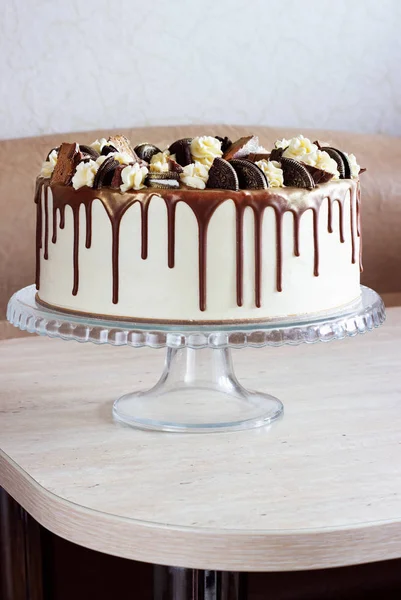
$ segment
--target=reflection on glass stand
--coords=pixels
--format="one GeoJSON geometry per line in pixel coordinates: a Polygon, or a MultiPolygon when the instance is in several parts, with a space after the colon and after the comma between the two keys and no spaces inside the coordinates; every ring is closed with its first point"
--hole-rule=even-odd
{"type": "Polygon", "coordinates": [[[35,286],[28,286],[15,294],[9,301],[7,317],[12,324],[29,332],[83,342],[103,343],[167,349],[164,370],[157,384],[149,390],[126,394],[114,402],[113,414],[116,419],[143,429],[189,432],[231,431],[267,425],[282,415],[283,406],[280,400],[264,392],[246,390],[238,381],[234,372],[231,357],[231,348],[278,346],[340,339],[369,331],[381,325],[385,318],[384,305],[379,295],[371,289],[361,286],[361,300],[334,313],[317,313],[298,320],[276,319],[257,323],[232,325],[163,325],[105,320],[62,313],[45,308],[35,302],[35,286]]]}

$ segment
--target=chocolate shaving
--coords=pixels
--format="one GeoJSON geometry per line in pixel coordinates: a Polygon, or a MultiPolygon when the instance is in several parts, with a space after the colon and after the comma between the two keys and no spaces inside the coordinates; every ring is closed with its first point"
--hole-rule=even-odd
{"type": "Polygon", "coordinates": [[[280,162],[282,156],[284,151],[287,149],[285,148],[273,148],[273,149],[270,154],[270,161],[276,161],[280,162]]]}
{"type": "Polygon", "coordinates": [[[329,181],[333,178],[333,174],[313,166],[302,163],[302,164],[310,174],[311,175],[313,179],[315,184],[320,184],[325,183],[329,181]]]}
{"type": "Polygon", "coordinates": [[[215,136],[221,143],[221,150],[223,153],[223,154],[232,146],[232,142],[226,135],[224,138],[219,136],[215,136]]]}

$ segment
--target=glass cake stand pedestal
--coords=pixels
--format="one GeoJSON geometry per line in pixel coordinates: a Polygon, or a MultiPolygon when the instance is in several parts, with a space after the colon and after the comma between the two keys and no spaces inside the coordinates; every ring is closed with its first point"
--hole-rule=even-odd
{"type": "Polygon", "coordinates": [[[204,432],[231,431],[268,425],[283,414],[283,406],[280,400],[264,392],[247,390],[238,381],[234,372],[231,356],[231,348],[278,346],[336,340],[366,332],[381,325],[385,318],[384,304],[376,292],[361,285],[361,299],[339,311],[310,314],[302,319],[273,319],[258,323],[217,325],[172,325],[99,319],[51,310],[37,303],[35,286],[31,285],[15,293],[10,300],[7,309],[7,318],[13,325],[29,332],[69,340],[119,346],[166,348],[165,367],[158,382],[149,390],[129,393],[114,401],[113,414],[117,420],[142,429],[185,432],[204,432]]]}

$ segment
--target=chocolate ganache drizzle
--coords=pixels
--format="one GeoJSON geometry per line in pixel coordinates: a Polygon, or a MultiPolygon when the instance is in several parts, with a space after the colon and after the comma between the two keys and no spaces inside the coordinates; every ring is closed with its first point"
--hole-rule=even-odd
{"type": "MultiPolygon", "coordinates": [[[[348,179],[318,186],[312,190],[293,188],[271,188],[263,190],[248,190],[232,191],[213,189],[199,191],[190,189],[168,190],[147,189],[123,193],[111,188],[93,189],[85,186],[77,190],[65,185],[52,185],[52,243],[57,243],[57,210],[60,215],[59,226],[62,230],[65,225],[65,209],[67,205],[71,207],[73,215],[73,281],[72,294],[77,295],[79,287],[79,272],[80,206],[84,205],[86,218],[85,246],[90,249],[92,238],[92,204],[97,198],[102,203],[111,223],[112,235],[112,302],[117,305],[119,296],[119,236],[121,220],[128,208],[138,202],[141,208],[141,258],[146,260],[148,253],[148,209],[153,196],[162,198],[166,204],[168,224],[168,243],[166,260],[169,268],[175,268],[175,217],[177,203],[182,202],[189,206],[197,219],[198,231],[199,305],[201,311],[206,311],[207,233],[209,223],[213,214],[220,204],[227,200],[233,200],[236,210],[236,298],[238,307],[243,304],[243,224],[245,208],[250,207],[254,213],[255,231],[255,306],[261,307],[263,214],[267,207],[274,208],[276,228],[276,288],[279,293],[283,290],[282,273],[282,231],[283,217],[286,212],[292,212],[294,219],[294,256],[300,256],[302,250],[299,243],[301,217],[308,209],[313,212],[314,262],[313,272],[315,276],[319,276],[319,212],[324,201],[328,201],[328,218],[327,231],[333,233],[333,205],[336,201],[339,206],[339,228],[340,242],[345,243],[344,216],[346,201],[350,196],[350,212],[351,262],[356,263],[356,237],[361,237],[360,220],[360,195],[359,182],[348,179]]],[[[37,206],[36,247],[36,288],[40,288],[40,258],[43,245],[43,258],[47,261],[49,254],[49,237],[50,223],[48,190],[50,186],[49,179],[38,178],[36,186],[35,199],[37,206]]]]}

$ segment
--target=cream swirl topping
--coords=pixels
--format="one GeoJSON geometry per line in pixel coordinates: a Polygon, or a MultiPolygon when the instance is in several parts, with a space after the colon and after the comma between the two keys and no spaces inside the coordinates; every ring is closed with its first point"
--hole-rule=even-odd
{"type": "Polygon", "coordinates": [[[191,148],[190,148],[192,157],[198,162],[210,167],[213,162],[214,158],[222,156],[221,143],[217,138],[210,136],[202,136],[196,137],[191,141],[191,148]]]}
{"type": "Polygon", "coordinates": [[[263,159],[255,163],[264,173],[268,181],[270,187],[284,187],[284,181],[283,172],[280,165],[277,161],[270,161],[263,159]]]}
{"type": "Polygon", "coordinates": [[[306,164],[322,170],[329,173],[333,174],[333,179],[339,179],[340,177],[336,161],[332,158],[330,156],[327,152],[319,150],[315,151],[302,157],[302,162],[306,164]]]}
{"type": "Polygon", "coordinates": [[[85,186],[92,187],[94,182],[94,178],[99,167],[98,163],[92,160],[87,161],[83,161],[78,164],[74,175],[72,179],[72,185],[74,189],[78,189],[85,186]]]}
{"type": "Polygon", "coordinates": [[[149,167],[150,171],[156,173],[163,173],[169,171],[169,166],[168,161],[170,157],[170,153],[167,149],[166,151],[158,153],[152,156],[149,167]]]}
{"type": "Polygon", "coordinates": [[[134,163],[134,164],[126,166],[121,172],[122,182],[124,182],[120,185],[120,189],[123,193],[131,189],[137,190],[141,189],[145,187],[144,182],[148,173],[148,169],[145,167],[141,167],[138,163],[134,163]]]}
{"type": "Polygon", "coordinates": [[[40,174],[40,176],[46,178],[50,178],[54,170],[55,166],[57,162],[58,154],[56,149],[54,149],[49,155],[47,160],[43,162],[40,174]]]}
{"type": "MultiPolygon", "coordinates": [[[[283,153],[283,157],[296,159],[297,160],[302,160],[304,156],[315,152],[318,150],[318,146],[302,135],[298,135],[300,136],[295,137],[290,140],[281,140],[280,144],[285,141],[289,142],[288,146],[283,153]]],[[[282,145],[277,147],[283,147],[282,145]]]]}
{"type": "Polygon", "coordinates": [[[207,166],[198,161],[196,161],[188,165],[183,168],[183,171],[180,175],[181,182],[190,187],[198,189],[205,189],[208,178],[208,172],[209,170],[207,166]]]}

